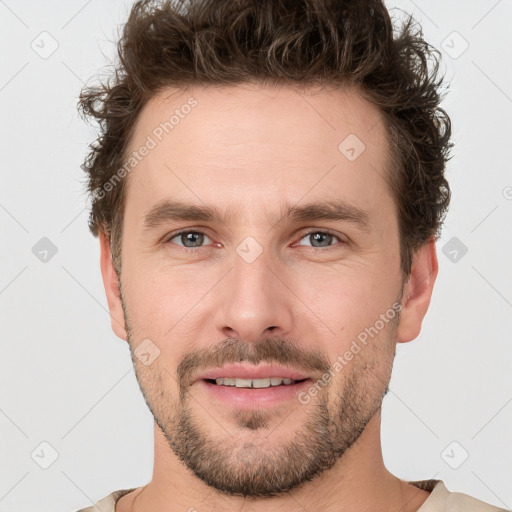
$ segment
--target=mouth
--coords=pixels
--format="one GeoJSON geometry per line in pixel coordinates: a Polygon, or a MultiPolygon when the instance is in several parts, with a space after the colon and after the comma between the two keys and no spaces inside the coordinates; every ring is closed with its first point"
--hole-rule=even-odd
{"type": "Polygon", "coordinates": [[[205,380],[214,385],[250,388],[261,388],[274,387],[286,385],[292,385],[296,383],[310,378],[310,375],[295,369],[281,365],[271,364],[250,365],[245,363],[237,363],[235,364],[228,364],[221,367],[209,369],[194,376],[193,380],[205,380]]]}
{"type": "Polygon", "coordinates": [[[290,367],[274,364],[249,365],[244,362],[235,364],[228,364],[222,367],[212,368],[196,375],[194,380],[199,389],[213,402],[219,402],[235,408],[248,410],[256,408],[281,406],[287,403],[291,405],[298,402],[301,392],[305,392],[312,383],[312,377],[306,373],[290,367]]]}
{"type": "Polygon", "coordinates": [[[303,382],[310,379],[305,378],[296,380],[284,377],[258,378],[256,379],[247,379],[232,377],[223,377],[225,378],[209,379],[203,379],[209,383],[218,386],[240,388],[263,389],[284,386],[291,386],[295,384],[303,382]]]}
{"type": "Polygon", "coordinates": [[[264,409],[288,406],[298,406],[300,402],[300,393],[306,393],[312,382],[311,378],[293,379],[286,377],[279,377],[248,379],[229,377],[199,379],[196,383],[202,392],[212,404],[221,403],[235,409],[244,410],[264,409]]]}

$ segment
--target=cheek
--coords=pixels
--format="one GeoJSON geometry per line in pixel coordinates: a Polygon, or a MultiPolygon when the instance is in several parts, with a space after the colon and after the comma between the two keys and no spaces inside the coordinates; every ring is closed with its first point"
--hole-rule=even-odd
{"type": "Polygon", "coordinates": [[[307,279],[296,279],[294,289],[305,305],[320,317],[336,334],[363,328],[379,319],[379,315],[391,307],[395,299],[394,292],[396,285],[396,280],[379,278],[385,271],[366,264],[352,265],[319,269],[309,274],[307,279]]]}
{"type": "Polygon", "coordinates": [[[123,293],[127,307],[133,337],[138,339],[149,338],[164,343],[166,339],[180,339],[184,330],[192,328],[190,324],[192,319],[197,323],[197,314],[201,309],[198,304],[212,286],[212,273],[208,271],[208,276],[203,275],[195,269],[190,268],[172,268],[152,265],[151,268],[145,268],[144,262],[140,261],[129,268],[125,267],[127,279],[123,279],[123,293]]]}

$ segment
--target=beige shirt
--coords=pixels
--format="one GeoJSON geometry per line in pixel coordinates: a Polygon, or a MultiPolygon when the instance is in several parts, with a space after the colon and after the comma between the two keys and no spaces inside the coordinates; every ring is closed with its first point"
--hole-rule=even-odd
{"type": "MultiPolygon", "coordinates": [[[[408,482],[423,490],[430,491],[430,495],[417,512],[511,512],[491,505],[462,493],[448,491],[442,480],[422,480],[408,482]]],[[[136,488],[119,490],[98,501],[94,506],[78,510],[77,512],[115,512],[115,506],[117,501],[124,495],[135,490],[136,488]]]]}

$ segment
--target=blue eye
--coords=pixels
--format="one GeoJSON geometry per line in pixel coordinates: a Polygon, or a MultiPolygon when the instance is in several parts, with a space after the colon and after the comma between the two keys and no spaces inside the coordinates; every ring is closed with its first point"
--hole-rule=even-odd
{"type": "MultiPolygon", "coordinates": [[[[164,243],[172,243],[177,246],[192,250],[202,248],[205,241],[205,238],[211,240],[205,233],[198,231],[185,230],[172,234],[164,243]],[[172,242],[172,241],[176,239],[181,243],[172,242]]],[[[304,234],[299,241],[309,238],[311,248],[316,249],[329,248],[336,244],[336,241],[346,244],[347,242],[328,230],[312,230],[309,232],[304,234]]],[[[296,243],[294,246],[303,244],[296,243]]]]}
{"type": "Polygon", "coordinates": [[[309,238],[313,243],[317,243],[321,245],[316,246],[312,244],[310,245],[315,249],[320,249],[323,247],[330,247],[336,244],[330,244],[334,238],[340,242],[346,243],[333,233],[329,231],[316,231],[311,231],[305,234],[301,239],[301,240],[309,238]]]}
{"type": "Polygon", "coordinates": [[[170,242],[176,238],[178,238],[183,244],[175,244],[183,247],[192,249],[201,247],[202,242],[204,242],[205,237],[210,238],[202,232],[194,231],[182,231],[175,234],[170,238],[166,241],[170,242]],[[194,245],[186,245],[190,243],[194,245]]]}

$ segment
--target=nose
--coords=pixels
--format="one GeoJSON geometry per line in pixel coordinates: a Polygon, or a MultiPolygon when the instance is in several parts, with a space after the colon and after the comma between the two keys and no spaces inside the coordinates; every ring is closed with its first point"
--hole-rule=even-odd
{"type": "Polygon", "coordinates": [[[232,270],[226,277],[215,317],[216,328],[226,337],[235,337],[249,343],[254,343],[266,336],[286,336],[291,331],[293,323],[293,294],[286,285],[286,279],[284,275],[280,275],[279,265],[271,261],[264,250],[257,259],[249,263],[235,253],[232,270]]]}

